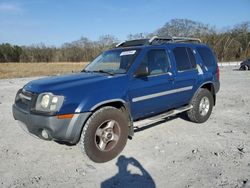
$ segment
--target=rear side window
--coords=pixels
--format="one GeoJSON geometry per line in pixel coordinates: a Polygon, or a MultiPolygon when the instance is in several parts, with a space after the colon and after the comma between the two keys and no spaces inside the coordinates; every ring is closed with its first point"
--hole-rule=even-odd
{"type": "Polygon", "coordinates": [[[175,47],[173,51],[175,58],[178,72],[179,71],[183,71],[192,69],[196,67],[196,62],[195,57],[191,49],[190,48],[182,47],[175,47]]]}
{"type": "Polygon", "coordinates": [[[201,57],[203,62],[204,62],[204,63],[206,67],[210,67],[214,65],[215,63],[215,61],[213,53],[209,49],[204,47],[199,47],[201,48],[197,48],[197,50],[201,57]]]}
{"type": "Polygon", "coordinates": [[[188,53],[189,58],[192,68],[196,68],[196,62],[195,57],[192,50],[190,48],[186,48],[188,53]]]}

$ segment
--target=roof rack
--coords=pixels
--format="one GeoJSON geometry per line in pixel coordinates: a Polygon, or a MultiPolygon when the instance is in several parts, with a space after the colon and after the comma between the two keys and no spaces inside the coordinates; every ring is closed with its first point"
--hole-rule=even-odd
{"type": "Polygon", "coordinates": [[[197,38],[187,37],[170,37],[166,38],[162,37],[154,36],[150,39],[149,38],[149,43],[152,44],[155,42],[166,43],[173,42],[171,43],[186,42],[196,42],[200,43],[202,42],[201,39],[197,38]]]}
{"type": "Polygon", "coordinates": [[[159,44],[172,42],[174,40],[170,37],[166,38],[162,37],[154,36],[153,37],[149,39],[149,44],[153,45],[151,44],[155,43],[159,44]]]}
{"type": "Polygon", "coordinates": [[[195,42],[202,43],[201,39],[197,38],[187,37],[173,37],[171,38],[175,41],[173,42],[195,42]]]}
{"type": "Polygon", "coordinates": [[[134,40],[124,41],[116,45],[116,47],[125,47],[134,46],[138,46],[147,45],[149,40],[150,39],[138,39],[134,40]]]}
{"type": "Polygon", "coordinates": [[[155,44],[159,45],[167,43],[173,43],[190,42],[196,42],[200,43],[202,42],[201,39],[197,38],[187,37],[167,37],[169,38],[163,37],[154,36],[149,39],[138,39],[134,40],[124,41],[116,45],[116,47],[123,47],[136,46],[151,45],[155,45],[155,44]]]}

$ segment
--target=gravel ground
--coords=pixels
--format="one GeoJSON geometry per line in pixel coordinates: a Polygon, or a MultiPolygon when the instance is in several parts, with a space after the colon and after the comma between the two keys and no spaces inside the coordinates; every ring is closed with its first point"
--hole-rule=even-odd
{"type": "Polygon", "coordinates": [[[203,124],[197,124],[187,121],[181,116],[174,117],[155,126],[137,130],[132,141],[129,140],[124,150],[118,158],[103,164],[96,164],[83,157],[78,146],[68,146],[36,139],[26,134],[13,119],[11,109],[16,91],[26,83],[33,79],[29,78],[0,80],[0,187],[124,187],[228,187],[250,187],[250,72],[238,71],[232,67],[222,67],[221,72],[221,88],[217,98],[217,104],[209,120],[203,124]]]}

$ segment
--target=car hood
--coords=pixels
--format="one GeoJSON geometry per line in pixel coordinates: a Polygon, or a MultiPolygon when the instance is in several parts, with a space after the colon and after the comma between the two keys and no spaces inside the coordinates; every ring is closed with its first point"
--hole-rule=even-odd
{"type": "Polygon", "coordinates": [[[250,61],[246,60],[242,62],[241,61],[241,65],[250,65],[250,61]]]}
{"type": "Polygon", "coordinates": [[[74,73],[76,74],[71,74],[59,76],[55,76],[38,79],[30,82],[24,86],[24,89],[31,92],[38,93],[47,92],[51,92],[55,94],[60,94],[63,90],[77,87],[101,81],[107,79],[109,79],[116,76],[109,76],[104,74],[94,73],[74,73]]]}

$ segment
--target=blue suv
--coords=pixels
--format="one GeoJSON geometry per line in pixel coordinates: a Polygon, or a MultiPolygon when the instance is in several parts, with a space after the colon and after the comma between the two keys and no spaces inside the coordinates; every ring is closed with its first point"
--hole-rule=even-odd
{"type": "Polygon", "coordinates": [[[124,148],[128,138],[132,138],[135,127],[146,126],[179,113],[185,112],[190,120],[197,123],[204,123],[209,117],[216,100],[216,94],[219,90],[219,71],[216,59],[211,49],[198,39],[181,37],[161,38],[156,36],[150,39],[141,39],[122,42],[113,49],[103,52],[81,72],[67,75],[43,78],[29,82],[21,89],[17,93],[13,107],[13,116],[27,132],[34,136],[42,139],[74,144],[78,143],[82,150],[92,161],[100,163],[108,161],[116,157],[124,148]]]}

